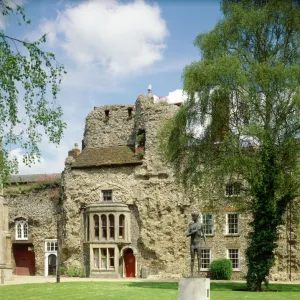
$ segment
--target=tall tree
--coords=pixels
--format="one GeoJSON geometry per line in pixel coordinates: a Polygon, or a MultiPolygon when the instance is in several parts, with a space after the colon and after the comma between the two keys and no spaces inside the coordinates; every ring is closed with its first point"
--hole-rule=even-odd
{"type": "MultiPolygon", "coordinates": [[[[56,61],[53,53],[46,52],[41,49],[41,45],[46,41],[46,35],[42,36],[38,41],[31,43],[16,38],[8,35],[4,30],[0,30],[0,144],[2,144],[2,152],[0,162],[0,167],[4,176],[2,177],[4,181],[10,173],[16,171],[17,165],[16,160],[9,158],[8,145],[16,145],[25,149],[26,153],[23,157],[23,161],[27,164],[31,164],[36,159],[40,158],[40,152],[38,144],[41,142],[44,132],[49,137],[49,141],[55,144],[59,144],[63,131],[66,125],[62,120],[62,110],[56,99],[63,74],[65,73],[63,66],[56,61]]],[[[23,8],[10,0],[0,0],[0,12],[3,17],[14,17],[13,21],[17,21],[19,26],[31,23],[26,17],[23,8]]]]}
{"type": "Polygon", "coordinates": [[[262,283],[267,279],[270,269],[274,264],[274,251],[277,246],[277,228],[283,221],[283,215],[288,204],[298,195],[299,189],[300,117],[300,8],[299,1],[263,0],[225,0],[220,3],[223,17],[211,32],[197,36],[194,44],[200,49],[201,60],[186,67],[183,74],[184,89],[188,96],[188,100],[180,109],[175,117],[166,124],[162,135],[165,139],[162,144],[166,156],[173,164],[178,176],[187,186],[198,183],[209,173],[219,179],[241,178],[249,200],[248,208],[252,214],[251,231],[246,253],[248,270],[247,285],[250,290],[261,290],[262,283]]]}

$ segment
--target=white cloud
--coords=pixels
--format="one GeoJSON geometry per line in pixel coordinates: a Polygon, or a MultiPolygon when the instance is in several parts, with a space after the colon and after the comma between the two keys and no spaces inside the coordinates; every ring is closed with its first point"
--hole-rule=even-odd
{"type": "Polygon", "coordinates": [[[181,103],[187,100],[187,95],[182,89],[178,89],[172,92],[169,92],[169,94],[167,96],[159,97],[155,95],[152,97],[154,97],[154,101],[155,103],[162,102],[166,102],[170,104],[179,103],[181,103]]]}
{"type": "Polygon", "coordinates": [[[166,24],[161,15],[159,6],[147,4],[142,0],[137,0],[133,2],[127,3],[115,0],[91,0],[73,7],[69,7],[59,14],[56,20],[44,20],[38,31],[30,36],[36,38],[47,32],[49,44],[54,46],[58,45],[62,47],[69,58],[70,58],[82,67],[93,64],[98,64],[103,70],[115,75],[119,75],[137,71],[158,61],[163,58],[162,51],[166,46],[164,42],[168,34],[166,24]]]}
{"type": "Polygon", "coordinates": [[[183,92],[183,90],[182,89],[178,89],[174,91],[169,93],[167,97],[168,101],[168,103],[179,103],[183,102],[187,100],[187,94],[183,92]]]}

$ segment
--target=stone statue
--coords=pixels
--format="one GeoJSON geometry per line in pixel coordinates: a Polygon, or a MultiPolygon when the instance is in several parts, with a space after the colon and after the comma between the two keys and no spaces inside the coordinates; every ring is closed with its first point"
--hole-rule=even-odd
{"type": "Polygon", "coordinates": [[[201,238],[203,238],[206,244],[206,239],[204,231],[204,226],[199,221],[198,223],[199,213],[197,212],[192,212],[191,214],[193,222],[189,226],[188,231],[186,234],[187,237],[191,236],[190,243],[191,264],[190,266],[191,268],[191,277],[193,277],[194,263],[195,255],[197,252],[198,264],[198,277],[200,277],[201,257],[201,238]]]}

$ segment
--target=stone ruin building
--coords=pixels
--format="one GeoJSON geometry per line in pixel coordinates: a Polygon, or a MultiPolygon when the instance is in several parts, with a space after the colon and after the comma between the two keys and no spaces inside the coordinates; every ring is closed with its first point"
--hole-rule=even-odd
{"type": "MultiPolygon", "coordinates": [[[[249,216],[230,204],[230,200],[244,198],[238,182],[230,182],[225,185],[222,194],[218,193],[208,185],[188,195],[176,181],[171,168],[164,162],[159,154],[158,133],[164,121],[172,117],[178,109],[177,104],[154,103],[152,98],[141,94],[134,105],[113,105],[94,108],[87,117],[81,151],[77,145],[69,152],[61,178],[61,188],[57,185],[50,185],[43,189],[29,188],[24,192],[23,188],[42,180],[37,176],[25,176],[13,177],[10,186],[6,188],[5,196],[9,209],[8,225],[12,244],[12,269],[15,274],[23,274],[54,275],[58,246],[61,250],[61,265],[67,268],[81,268],[84,276],[112,278],[125,277],[160,278],[178,278],[189,273],[189,239],[184,236],[190,220],[190,211],[197,210],[201,212],[201,220],[204,224],[207,237],[206,245],[203,244],[201,266],[202,276],[208,276],[209,263],[214,259],[225,257],[231,259],[233,267],[233,279],[244,279],[246,274],[245,252],[247,239],[249,216]]],[[[295,224],[292,214],[296,207],[287,212],[286,224],[277,230],[280,237],[276,265],[272,270],[271,279],[300,279],[299,243],[295,224]]],[[[54,180],[58,174],[47,175],[54,180]]]]}

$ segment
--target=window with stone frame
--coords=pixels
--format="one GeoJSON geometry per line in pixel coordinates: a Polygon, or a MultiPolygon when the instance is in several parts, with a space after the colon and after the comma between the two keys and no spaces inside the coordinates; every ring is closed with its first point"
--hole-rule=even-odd
{"type": "Polygon", "coordinates": [[[102,200],[105,201],[111,201],[113,200],[112,191],[113,190],[102,190],[102,200]]]}
{"type": "Polygon", "coordinates": [[[50,240],[45,240],[45,251],[48,252],[57,252],[58,247],[57,244],[57,239],[48,239],[50,240]]]}
{"type": "Polygon", "coordinates": [[[208,270],[211,262],[211,249],[203,249],[202,247],[201,252],[201,270],[208,270]]]}
{"type": "Polygon", "coordinates": [[[18,240],[28,240],[28,224],[26,220],[16,220],[15,223],[15,239],[18,240]]]}
{"type": "Polygon", "coordinates": [[[106,248],[100,247],[102,248],[93,248],[93,268],[105,270],[114,270],[115,268],[115,248],[106,248]]]}
{"type": "Polygon", "coordinates": [[[96,240],[99,240],[99,216],[95,214],[93,217],[94,221],[94,236],[96,240]]]}
{"type": "Polygon", "coordinates": [[[230,197],[235,196],[239,196],[241,192],[241,183],[239,182],[229,182],[231,183],[227,183],[225,189],[225,196],[230,197]]]}
{"type": "Polygon", "coordinates": [[[122,213],[119,217],[119,238],[124,239],[125,237],[125,217],[122,213]]]}
{"type": "MultiPolygon", "coordinates": [[[[125,230],[126,218],[124,214],[119,215],[110,213],[111,214],[100,214],[92,214],[92,224],[91,228],[87,228],[84,230],[91,230],[91,232],[86,232],[85,235],[88,239],[87,241],[99,240],[100,241],[108,241],[106,240],[114,241],[120,239],[126,239],[127,235],[125,230]]],[[[87,221],[85,224],[86,226],[90,223],[87,221]]],[[[88,217],[86,220],[89,220],[88,217]]]]}
{"type": "Polygon", "coordinates": [[[109,217],[109,239],[115,239],[115,220],[114,215],[110,214],[109,217]]]}
{"type": "Polygon", "coordinates": [[[236,213],[227,213],[226,216],[226,234],[231,235],[238,235],[239,233],[239,215],[236,213]]]}
{"type": "Polygon", "coordinates": [[[107,240],[107,216],[104,214],[102,214],[101,217],[101,239],[107,240]]]}
{"type": "Polygon", "coordinates": [[[213,235],[214,233],[214,221],[213,214],[208,212],[203,212],[201,215],[201,222],[203,225],[205,235],[213,235]]]}
{"type": "Polygon", "coordinates": [[[240,266],[240,253],[239,249],[227,249],[227,258],[231,260],[232,264],[233,271],[234,270],[239,270],[240,266]]]}

